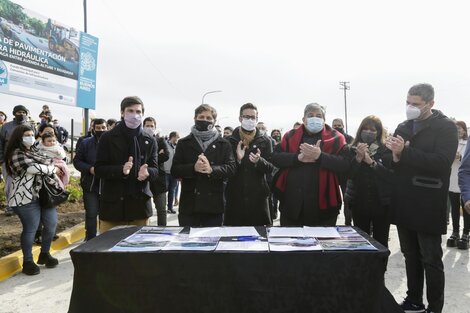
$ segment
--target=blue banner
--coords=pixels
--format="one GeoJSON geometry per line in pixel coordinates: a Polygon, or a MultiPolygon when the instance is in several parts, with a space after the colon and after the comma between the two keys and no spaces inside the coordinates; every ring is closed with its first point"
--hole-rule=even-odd
{"type": "Polygon", "coordinates": [[[86,33],[81,32],[80,37],[80,55],[79,72],[77,84],[77,101],[76,106],[83,108],[95,109],[96,87],[96,73],[98,49],[98,38],[95,37],[86,33]]]}

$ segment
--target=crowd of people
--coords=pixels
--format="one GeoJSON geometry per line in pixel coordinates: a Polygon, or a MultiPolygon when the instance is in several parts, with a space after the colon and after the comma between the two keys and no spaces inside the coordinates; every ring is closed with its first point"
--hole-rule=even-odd
{"type": "MultiPolygon", "coordinates": [[[[331,126],[326,123],[326,109],[318,103],[305,105],[302,122],[296,122],[291,130],[282,135],[279,129],[268,130],[267,125],[258,119],[259,108],[250,102],[242,105],[239,112],[239,126],[221,128],[217,123],[217,110],[209,104],[203,104],[196,107],[190,134],[182,138],[174,131],[164,138],[157,133],[157,121],[152,117],[145,117],[144,103],[139,97],[126,97],[121,101],[119,121],[97,118],[92,121],[90,133],[78,142],[73,164],[80,172],[86,218],[86,241],[118,225],[147,225],[153,213],[152,198],[156,211],[158,225],[167,225],[167,213],[175,213],[178,183],[182,183],[177,215],[180,227],[272,225],[280,212],[280,226],[335,226],[342,207],[346,224],[357,226],[383,245],[388,246],[390,224],[396,224],[407,275],[407,295],[401,306],[405,312],[441,312],[444,304],[444,268],[442,260],[441,235],[446,234],[449,211],[452,215],[452,231],[446,246],[468,249],[470,222],[470,150],[466,144],[468,137],[466,123],[447,118],[441,111],[434,109],[434,88],[428,84],[417,84],[408,89],[405,107],[407,120],[398,125],[394,133],[388,134],[378,116],[370,115],[363,119],[354,137],[345,133],[342,119],[333,119],[331,126]],[[423,304],[423,287],[426,280],[428,307],[423,304]],[[460,237],[460,216],[463,209],[464,228],[460,237]]],[[[13,111],[14,121],[4,124],[0,132],[0,155],[7,186],[8,205],[20,218],[24,226],[21,240],[24,257],[23,272],[30,275],[40,272],[31,255],[32,239],[41,219],[44,226],[39,263],[53,268],[58,262],[48,253],[57,220],[54,208],[40,208],[37,203],[41,175],[53,176],[63,188],[69,176],[63,165],[64,155],[59,148],[67,139],[67,134],[58,130],[47,107],[40,115],[39,140],[34,142],[35,129],[27,123],[28,109],[18,105],[13,111]],[[19,187],[27,196],[19,197],[19,187]]],[[[0,111],[0,120],[5,123],[6,115],[0,111]]]]}

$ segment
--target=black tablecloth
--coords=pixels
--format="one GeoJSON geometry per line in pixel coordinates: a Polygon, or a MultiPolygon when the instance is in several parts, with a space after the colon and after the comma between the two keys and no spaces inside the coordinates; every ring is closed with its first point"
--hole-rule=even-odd
{"type": "Polygon", "coordinates": [[[261,312],[315,312],[328,313],[355,312],[368,313],[401,312],[393,298],[384,285],[384,274],[389,251],[374,240],[370,240],[379,251],[245,252],[223,252],[166,251],[152,252],[108,252],[117,242],[137,231],[140,227],[130,227],[110,231],[70,251],[75,270],[69,313],[82,312],[163,312],[167,313],[180,312],[218,312],[256,313],[261,312]]]}

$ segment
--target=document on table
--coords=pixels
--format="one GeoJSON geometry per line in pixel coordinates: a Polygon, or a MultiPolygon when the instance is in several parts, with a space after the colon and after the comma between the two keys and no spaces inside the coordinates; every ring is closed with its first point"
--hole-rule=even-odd
{"type": "Polygon", "coordinates": [[[117,251],[121,252],[125,251],[129,252],[148,251],[157,251],[159,250],[170,242],[178,238],[178,233],[184,228],[178,227],[173,228],[159,227],[155,227],[143,227],[135,233],[129,236],[114,246],[108,251],[117,251]]]}
{"type": "Polygon", "coordinates": [[[336,228],[337,227],[312,227],[304,226],[303,229],[304,229],[304,233],[306,237],[325,238],[339,238],[341,237],[336,228]]]}
{"type": "Polygon", "coordinates": [[[366,239],[350,226],[338,226],[337,228],[339,235],[340,233],[341,238],[346,240],[353,241],[362,241],[366,240],[366,239]]]}
{"type": "Polygon", "coordinates": [[[190,238],[189,236],[180,236],[175,240],[170,242],[160,250],[167,251],[171,250],[178,251],[182,250],[187,251],[214,251],[216,248],[220,237],[197,237],[199,238],[194,237],[190,238]]]}
{"type": "Polygon", "coordinates": [[[288,238],[286,237],[269,237],[269,251],[308,251],[323,250],[318,240],[314,238],[304,237],[305,238],[293,237],[288,238]]]}
{"type": "Polygon", "coordinates": [[[268,237],[305,237],[304,230],[302,227],[272,227],[268,228],[268,237]]]}
{"type": "Polygon", "coordinates": [[[189,238],[200,237],[222,237],[245,236],[260,236],[254,227],[205,227],[201,228],[190,228],[189,238]]]}
{"type": "Polygon", "coordinates": [[[364,241],[349,240],[339,239],[330,240],[324,239],[326,240],[320,240],[320,243],[324,251],[325,250],[376,250],[378,249],[371,244],[371,243],[364,239],[362,240],[364,241]]]}
{"type": "Polygon", "coordinates": [[[246,237],[247,238],[236,238],[228,239],[230,238],[225,238],[219,242],[217,246],[216,251],[269,251],[269,247],[268,243],[266,239],[262,240],[254,237],[250,238],[246,237]]]}

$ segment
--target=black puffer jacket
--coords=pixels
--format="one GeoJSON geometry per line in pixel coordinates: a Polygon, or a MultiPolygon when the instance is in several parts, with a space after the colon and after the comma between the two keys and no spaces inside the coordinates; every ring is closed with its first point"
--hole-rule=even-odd
{"type": "Polygon", "coordinates": [[[385,216],[389,213],[387,211],[391,202],[391,193],[392,173],[390,169],[391,165],[392,157],[391,151],[387,149],[384,145],[380,145],[376,152],[371,158],[376,161],[376,166],[372,168],[364,162],[360,163],[356,162],[356,154],[353,149],[349,149],[351,156],[351,169],[349,175],[350,179],[347,185],[345,197],[348,201],[351,210],[362,215],[373,216],[385,216]]]}

